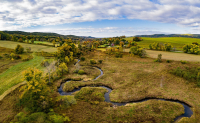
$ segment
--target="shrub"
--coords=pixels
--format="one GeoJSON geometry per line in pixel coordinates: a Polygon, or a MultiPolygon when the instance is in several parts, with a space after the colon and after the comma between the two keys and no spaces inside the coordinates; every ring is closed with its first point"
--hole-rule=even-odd
{"type": "Polygon", "coordinates": [[[98,103],[103,101],[105,100],[104,95],[104,94],[107,90],[103,88],[95,87],[83,87],[85,88],[81,88],[81,90],[76,93],[75,96],[76,99],[84,100],[84,101],[94,104],[98,104],[98,103]]]}
{"type": "Polygon", "coordinates": [[[49,63],[46,59],[42,61],[40,65],[44,67],[50,66],[49,65],[49,63]]]}
{"type": "Polygon", "coordinates": [[[140,37],[133,37],[133,41],[139,42],[137,41],[142,41],[142,38],[140,37]]]}
{"type": "Polygon", "coordinates": [[[85,74],[84,70],[80,70],[79,69],[78,74],[82,75],[85,74]]]}
{"type": "Polygon", "coordinates": [[[155,42],[149,45],[149,49],[154,50],[167,51],[171,51],[173,46],[169,43],[165,43],[164,45],[161,43],[157,43],[155,42]]]}
{"type": "Polygon", "coordinates": [[[162,56],[162,54],[158,54],[158,59],[157,57],[158,62],[161,62],[162,56]]]}
{"type": "Polygon", "coordinates": [[[182,77],[187,80],[191,81],[196,82],[196,84],[199,88],[200,86],[200,73],[198,69],[198,67],[194,67],[190,68],[188,67],[182,68],[178,67],[176,68],[171,70],[170,73],[171,73],[180,77],[182,77]]]}
{"type": "Polygon", "coordinates": [[[22,59],[24,61],[28,61],[34,58],[32,57],[34,56],[30,55],[22,59]]]}
{"type": "Polygon", "coordinates": [[[58,96],[56,100],[57,104],[64,108],[67,108],[71,106],[72,105],[77,104],[76,100],[73,95],[66,95],[64,96],[58,96]]]}
{"type": "Polygon", "coordinates": [[[99,63],[102,64],[102,61],[104,60],[98,60],[99,63]]]}
{"type": "Polygon", "coordinates": [[[165,43],[164,46],[164,50],[167,51],[171,51],[173,46],[169,43],[165,43]]]}
{"type": "Polygon", "coordinates": [[[85,61],[85,57],[81,57],[81,61],[85,61]]]}
{"type": "Polygon", "coordinates": [[[198,42],[192,42],[192,44],[199,45],[198,42]]]}
{"type": "Polygon", "coordinates": [[[116,52],[115,55],[116,58],[122,58],[123,54],[124,53],[116,52]]]}
{"type": "Polygon", "coordinates": [[[22,54],[24,52],[24,48],[20,45],[18,44],[16,48],[15,49],[15,53],[18,54],[22,54]]]}
{"type": "Polygon", "coordinates": [[[64,123],[66,121],[70,121],[69,117],[65,117],[61,115],[55,114],[53,115],[51,115],[49,116],[51,121],[53,121],[53,123],[64,123]]]}
{"type": "Polygon", "coordinates": [[[78,73],[79,70],[75,69],[77,70],[74,70],[74,73],[78,73]]]}
{"type": "Polygon", "coordinates": [[[129,53],[140,56],[142,58],[146,57],[146,53],[145,49],[140,47],[141,46],[134,46],[130,48],[130,52],[129,53]]]}
{"type": "Polygon", "coordinates": [[[1,59],[4,57],[0,56],[0,60],[1,59]]]}
{"type": "Polygon", "coordinates": [[[96,61],[93,59],[91,59],[90,62],[90,64],[96,64],[96,61]]]}
{"type": "Polygon", "coordinates": [[[198,45],[194,44],[186,44],[188,45],[184,45],[183,48],[184,53],[188,53],[195,54],[199,55],[200,54],[200,50],[198,45]]]}
{"type": "Polygon", "coordinates": [[[31,47],[27,47],[29,48],[26,48],[27,53],[30,53],[31,51],[31,47]]]}
{"type": "Polygon", "coordinates": [[[172,61],[170,60],[166,60],[167,63],[170,63],[172,61]]]}
{"type": "Polygon", "coordinates": [[[10,54],[10,59],[21,59],[21,56],[13,53],[10,54]]]}
{"type": "Polygon", "coordinates": [[[180,62],[183,64],[189,63],[186,61],[181,60],[180,62]]]}
{"type": "Polygon", "coordinates": [[[64,62],[59,65],[57,70],[57,74],[61,76],[65,73],[68,73],[68,68],[64,62]]]}
{"type": "Polygon", "coordinates": [[[65,62],[68,63],[70,62],[70,60],[68,56],[65,57],[65,62]]]}

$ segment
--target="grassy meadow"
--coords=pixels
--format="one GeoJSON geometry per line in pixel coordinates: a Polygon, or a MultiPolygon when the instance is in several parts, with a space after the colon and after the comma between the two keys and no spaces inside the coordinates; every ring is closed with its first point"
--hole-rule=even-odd
{"type": "MultiPolygon", "coordinates": [[[[142,37],[143,40],[139,42],[138,41],[138,45],[148,49],[149,48],[149,44],[151,44],[155,42],[158,43],[156,42],[161,43],[170,43],[177,48],[175,49],[177,50],[182,50],[182,48],[184,45],[185,44],[191,44],[193,42],[198,42],[200,45],[200,39],[194,38],[177,37],[170,37],[154,38],[146,37],[142,37]]],[[[133,37],[124,38],[127,39],[125,40],[132,41],[133,37]]]]}
{"type": "Polygon", "coordinates": [[[31,51],[36,52],[42,52],[40,51],[49,52],[56,52],[57,50],[57,48],[53,47],[40,45],[32,44],[22,43],[10,41],[4,41],[0,40],[0,46],[3,47],[14,49],[17,45],[18,44],[20,44],[23,48],[24,46],[24,50],[27,50],[25,49],[31,47],[31,51]]]}
{"type": "Polygon", "coordinates": [[[39,56],[34,56],[34,58],[32,60],[20,63],[11,67],[2,73],[0,75],[0,95],[8,89],[13,86],[23,81],[22,78],[23,78],[22,73],[25,70],[30,67],[35,67],[39,69],[44,69],[44,67],[41,67],[40,64],[44,59],[43,57],[39,56]]]}

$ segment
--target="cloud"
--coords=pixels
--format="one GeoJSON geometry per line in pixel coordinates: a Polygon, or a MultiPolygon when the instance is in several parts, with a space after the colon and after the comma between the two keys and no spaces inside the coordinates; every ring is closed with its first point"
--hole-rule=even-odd
{"type": "Polygon", "coordinates": [[[135,19],[149,20],[154,21],[166,23],[172,23],[191,27],[196,26],[200,26],[195,23],[200,23],[200,18],[199,20],[200,12],[200,0],[141,0],[137,1],[125,0],[4,0],[1,3],[2,6],[0,10],[0,20],[3,24],[1,24],[0,29],[1,30],[9,29],[13,27],[13,29],[20,29],[25,27],[29,27],[41,25],[55,25],[67,23],[83,22],[101,20],[135,19]]]}

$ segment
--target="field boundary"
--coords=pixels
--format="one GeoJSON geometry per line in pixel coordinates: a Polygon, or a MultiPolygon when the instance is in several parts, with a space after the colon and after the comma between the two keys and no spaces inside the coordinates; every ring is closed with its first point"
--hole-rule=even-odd
{"type": "Polygon", "coordinates": [[[25,81],[23,82],[18,84],[5,91],[1,96],[0,94],[0,101],[2,101],[6,96],[19,87],[26,84],[28,82],[25,81]]]}

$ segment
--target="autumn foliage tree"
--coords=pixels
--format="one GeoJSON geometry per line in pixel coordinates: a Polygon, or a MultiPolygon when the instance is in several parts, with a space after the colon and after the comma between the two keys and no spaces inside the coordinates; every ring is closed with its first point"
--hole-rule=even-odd
{"type": "Polygon", "coordinates": [[[22,54],[24,52],[24,48],[20,45],[18,44],[16,48],[15,49],[15,53],[18,54],[22,54]]]}
{"type": "Polygon", "coordinates": [[[68,67],[67,66],[64,62],[62,63],[58,66],[57,73],[57,74],[61,76],[65,73],[68,73],[68,67]]]}
{"type": "Polygon", "coordinates": [[[47,85],[47,84],[43,78],[42,80],[42,71],[39,70],[35,68],[34,69],[30,68],[28,70],[24,71],[23,76],[24,74],[24,79],[27,83],[28,84],[20,89],[23,92],[20,98],[20,103],[26,107],[32,112],[41,111],[45,111],[50,106],[49,104],[50,100],[49,96],[50,92],[50,88],[47,85]]]}
{"type": "Polygon", "coordinates": [[[71,43],[71,44],[64,43],[66,44],[63,44],[63,46],[59,47],[57,53],[57,59],[60,59],[61,62],[65,62],[65,58],[67,55],[70,60],[71,61],[73,61],[73,57],[76,56],[77,52],[78,54],[78,48],[74,45],[76,44],[71,43]]]}

